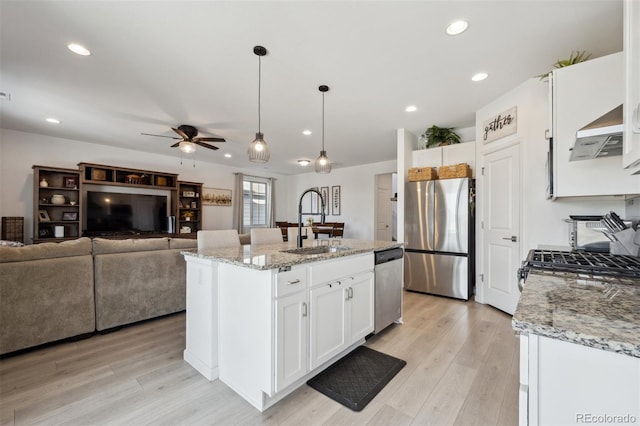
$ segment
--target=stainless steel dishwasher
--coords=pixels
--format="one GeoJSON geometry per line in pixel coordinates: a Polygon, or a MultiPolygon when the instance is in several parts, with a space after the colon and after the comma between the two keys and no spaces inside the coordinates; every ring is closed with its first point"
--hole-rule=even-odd
{"type": "Polygon", "coordinates": [[[404,251],[401,247],[389,249],[375,252],[375,318],[374,333],[378,333],[395,321],[401,318],[402,314],[403,256],[404,251]]]}

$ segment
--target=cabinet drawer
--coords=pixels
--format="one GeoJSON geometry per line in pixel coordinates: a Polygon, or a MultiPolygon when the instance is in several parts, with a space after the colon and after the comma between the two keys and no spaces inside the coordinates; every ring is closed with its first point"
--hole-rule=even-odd
{"type": "Polygon", "coordinates": [[[306,267],[301,267],[284,272],[279,272],[276,274],[275,287],[275,297],[279,297],[285,295],[290,294],[303,289],[307,287],[306,267]]]}
{"type": "Polygon", "coordinates": [[[374,257],[373,253],[368,253],[363,255],[351,256],[344,257],[336,260],[331,260],[314,264],[310,268],[310,278],[312,286],[332,281],[344,277],[356,274],[365,271],[373,270],[374,266],[374,257]]]}

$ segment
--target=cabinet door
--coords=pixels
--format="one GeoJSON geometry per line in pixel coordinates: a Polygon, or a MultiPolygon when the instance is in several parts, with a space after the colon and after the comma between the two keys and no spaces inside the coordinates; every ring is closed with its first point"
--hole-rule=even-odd
{"type": "Polygon", "coordinates": [[[553,71],[553,126],[555,172],[554,177],[554,190],[557,197],[572,196],[590,196],[632,194],[638,193],[639,185],[637,176],[629,176],[629,172],[623,168],[621,155],[616,156],[578,161],[569,161],[571,150],[576,140],[576,131],[623,103],[624,91],[623,53],[621,52],[559,69],[553,71]]]}
{"type": "Polygon", "coordinates": [[[307,292],[304,291],[293,295],[276,299],[275,303],[276,313],[276,377],[275,390],[280,391],[303,376],[308,372],[307,364],[308,354],[307,344],[308,336],[308,303],[307,292]]]}
{"type": "Polygon", "coordinates": [[[347,345],[351,344],[373,332],[374,328],[374,299],[373,295],[374,281],[374,277],[373,273],[367,273],[354,277],[348,285],[347,291],[349,298],[347,305],[347,345]]]}
{"type": "Polygon", "coordinates": [[[453,165],[461,163],[465,163],[469,164],[472,170],[472,177],[475,177],[475,142],[465,142],[446,146],[442,148],[442,165],[453,165]]]}
{"type": "Polygon", "coordinates": [[[345,305],[347,294],[345,290],[346,286],[339,281],[321,286],[310,291],[310,319],[311,323],[310,340],[310,369],[314,369],[341,351],[346,347],[345,324],[345,305]]]}

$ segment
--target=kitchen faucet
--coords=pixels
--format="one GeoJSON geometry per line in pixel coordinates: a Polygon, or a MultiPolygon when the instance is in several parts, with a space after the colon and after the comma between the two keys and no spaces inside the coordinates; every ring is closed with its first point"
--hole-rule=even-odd
{"type": "Polygon", "coordinates": [[[298,224],[297,247],[302,248],[303,237],[301,233],[302,229],[302,215],[321,215],[321,224],[325,224],[325,203],[324,199],[322,195],[318,190],[313,188],[309,188],[302,193],[299,199],[298,212],[298,224]],[[321,212],[302,212],[302,202],[305,195],[310,192],[315,192],[320,197],[321,205],[321,212]]]}

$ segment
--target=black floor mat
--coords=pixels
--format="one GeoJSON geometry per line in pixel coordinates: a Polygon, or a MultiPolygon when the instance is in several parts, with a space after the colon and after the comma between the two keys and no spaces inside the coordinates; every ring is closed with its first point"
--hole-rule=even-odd
{"type": "Polygon", "coordinates": [[[394,376],[406,365],[406,361],[379,352],[364,346],[360,346],[350,353],[307,382],[308,385],[334,400],[355,411],[361,411],[394,376]]]}

